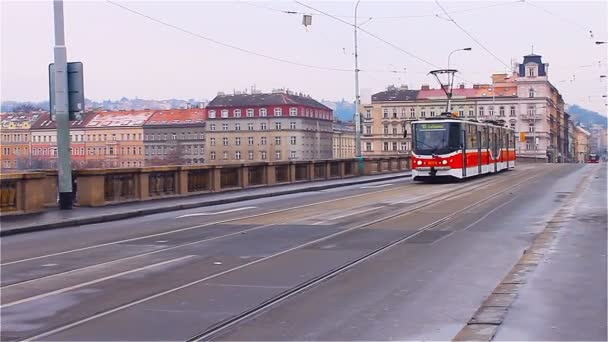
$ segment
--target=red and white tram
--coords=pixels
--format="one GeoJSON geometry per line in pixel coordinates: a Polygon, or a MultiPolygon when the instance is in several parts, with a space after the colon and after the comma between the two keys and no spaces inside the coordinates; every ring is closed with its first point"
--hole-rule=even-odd
{"type": "Polygon", "coordinates": [[[502,126],[500,122],[491,121],[483,122],[473,121],[454,118],[434,119],[412,122],[412,175],[414,180],[430,180],[438,178],[450,178],[462,179],[479,175],[498,172],[515,167],[515,138],[513,129],[502,126]]]}

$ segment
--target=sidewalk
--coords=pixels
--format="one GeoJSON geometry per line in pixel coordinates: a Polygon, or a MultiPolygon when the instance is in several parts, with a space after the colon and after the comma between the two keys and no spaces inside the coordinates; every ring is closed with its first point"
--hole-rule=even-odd
{"type": "Polygon", "coordinates": [[[412,172],[405,172],[331,180],[299,183],[266,187],[260,187],[216,193],[211,193],[182,197],[176,197],[153,200],[122,203],[100,207],[76,207],[72,210],[65,211],[54,208],[50,208],[41,213],[6,216],[0,217],[0,236],[5,236],[29,232],[89,224],[101,223],[134,217],[164,212],[223,204],[255,199],[328,189],[332,188],[410,177],[412,172]]]}
{"type": "Polygon", "coordinates": [[[543,260],[522,286],[505,319],[498,329],[494,340],[505,341],[523,340],[568,341],[607,341],[607,265],[606,261],[607,249],[607,230],[606,167],[602,165],[602,170],[593,176],[591,184],[583,193],[578,203],[573,204],[571,215],[564,221],[560,221],[561,227],[553,244],[543,260]]]}

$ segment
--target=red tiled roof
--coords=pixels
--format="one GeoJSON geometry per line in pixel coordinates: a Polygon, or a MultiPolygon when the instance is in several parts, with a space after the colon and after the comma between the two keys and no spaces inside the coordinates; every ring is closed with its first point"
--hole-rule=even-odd
{"type": "MultiPolygon", "coordinates": [[[[50,113],[43,113],[39,118],[32,126],[32,129],[56,129],[56,122],[50,119],[50,113]]],[[[82,113],[82,120],[72,121],[70,123],[70,128],[84,128],[89,121],[94,117],[95,113],[82,113]]]]}
{"type": "Polygon", "coordinates": [[[143,126],[146,121],[153,115],[154,111],[150,110],[132,110],[130,111],[124,111],[100,112],[94,113],[94,117],[85,126],[89,128],[96,127],[136,127],[143,126]]]}
{"type": "Polygon", "coordinates": [[[146,126],[153,125],[183,125],[199,123],[203,123],[207,117],[206,109],[195,108],[191,109],[180,109],[162,110],[154,111],[153,115],[147,120],[145,124],[146,126]]]}

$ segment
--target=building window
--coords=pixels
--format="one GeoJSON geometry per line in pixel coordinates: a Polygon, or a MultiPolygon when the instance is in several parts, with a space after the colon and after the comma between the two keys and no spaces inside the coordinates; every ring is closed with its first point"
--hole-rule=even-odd
{"type": "Polygon", "coordinates": [[[370,126],[365,126],[366,132],[364,132],[368,135],[371,135],[372,133],[372,127],[370,126]]]}
{"type": "Polygon", "coordinates": [[[275,122],[275,129],[277,130],[281,130],[281,122],[275,122]]]}
{"type": "Polygon", "coordinates": [[[212,137],[211,139],[210,137],[210,144],[211,146],[215,146],[216,144],[216,139],[212,137]]]}
{"type": "Polygon", "coordinates": [[[249,160],[253,160],[254,158],[254,153],[253,151],[249,151],[248,154],[248,158],[249,160]]]}
{"type": "Polygon", "coordinates": [[[294,136],[293,135],[290,139],[291,146],[292,145],[296,145],[296,137],[294,136]]]}
{"type": "Polygon", "coordinates": [[[373,118],[371,116],[371,111],[372,110],[368,109],[366,111],[366,117],[368,120],[373,118]]]}
{"type": "Polygon", "coordinates": [[[422,117],[426,117],[426,112],[423,108],[423,110],[421,110],[421,112],[420,116],[422,117]]]}
{"type": "Polygon", "coordinates": [[[410,117],[413,118],[415,117],[415,109],[416,108],[412,107],[410,109],[410,117]]]}
{"type": "Polygon", "coordinates": [[[533,67],[529,67],[528,70],[528,76],[533,77],[535,77],[535,68],[533,67]]]}
{"type": "Polygon", "coordinates": [[[505,115],[505,108],[504,106],[500,106],[499,109],[499,116],[504,117],[505,115]]]}
{"type": "Polygon", "coordinates": [[[293,107],[291,107],[290,110],[290,116],[296,116],[297,114],[297,108],[293,107]]]}
{"type": "Polygon", "coordinates": [[[249,131],[253,131],[254,130],[254,126],[253,123],[248,123],[248,129],[249,131]]]}
{"type": "Polygon", "coordinates": [[[212,152],[214,151],[210,152],[210,158],[211,160],[215,160],[216,158],[216,152],[212,152]]]}
{"type": "Polygon", "coordinates": [[[234,117],[239,118],[241,117],[241,109],[235,109],[233,112],[234,117]]]}
{"type": "Polygon", "coordinates": [[[235,129],[236,131],[240,131],[241,129],[240,123],[235,123],[235,129]]]}
{"type": "Polygon", "coordinates": [[[393,107],[392,110],[392,118],[397,118],[398,116],[397,112],[397,108],[395,107],[393,107]]]}
{"type": "Polygon", "coordinates": [[[228,118],[228,110],[226,109],[222,110],[221,111],[221,117],[224,118],[228,118]]]}
{"type": "Polygon", "coordinates": [[[275,151],[275,160],[281,160],[281,151],[275,151]]]}
{"type": "Polygon", "coordinates": [[[401,151],[406,151],[407,149],[407,144],[406,142],[402,142],[401,145],[401,151]]]}
{"type": "Polygon", "coordinates": [[[248,137],[248,145],[253,145],[254,143],[254,138],[252,137],[248,137]]]}
{"type": "Polygon", "coordinates": [[[225,151],[223,153],[223,159],[226,160],[228,159],[228,153],[229,152],[225,151]]]}
{"type": "Polygon", "coordinates": [[[406,117],[406,107],[401,107],[401,117],[404,118],[406,117]]]}
{"type": "Polygon", "coordinates": [[[474,110],[470,109],[468,113],[469,118],[470,117],[474,117],[474,110]]]}
{"type": "Polygon", "coordinates": [[[384,151],[388,151],[389,149],[389,144],[388,142],[384,142],[383,145],[383,149],[384,151]]]}
{"type": "Polygon", "coordinates": [[[228,139],[227,137],[223,137],[223,144],[224,146],[228,146],[228,139]]]}
{"type": "Polygon", "coordinates": [[[479,114],[480,116],[484,116],[484,107],[479,107],[479,114]]]}
{"type": "Polygon", "coordinates": [[[235,154],[235,158],[236,160],[240,160],[241,158],[241,153],[240,151],[236,151],[235,154]]]}
{"type": "Polygon", "coordinates": [[[282,116],[282,108],[278,107],[279,108],[274,108],[274,116],[282,116]]]}
{"type": "Polygon", "coordinates": [[[227,131],[228,129],[228,124],[224,123],[223,125],[222,123],[222,129],[223,131],[227,131]]]}
{"type": "Polygon", "coordinates": [[[528,105],[528,114],[530,115],[534,115],[536,114],[535,105],[528,105]]]}
{"type": "Polygon", "coordinates": [[[494,116],[494,106],[490,106],[489,109],[489,116],[494,116]]]}
{"type": "Polygon", "coordinates": [[[290,122],[290,129],[295,130],[296,128],[296,122],[290,122]]]}
{"type": "Polygon", "coordinates": [[[266,160],[267,158],[267,152],[265,151],[261,151],[261,158],[262,160],[266,160]]]}
{"type": "Polygon", "coordinates": [[[389,130],[388,125],[385,125],[384,128],[384,134],[387,135],[389,134],[389,130]]]}
{"type": "Polygon", "coordinates": [[[281,137],[275,137],[275,145],[280,145],[281,143],[281,137]]]}
{"type": "Polygon", "coordinates": [[[172,140],[177,140],[177,135],[174,133],[172,133],[172,140]]]}
{"type": "Polygon", "coordinates": [[[241,139],[240,137],[236,137],[235,140],[235,145],[240,146],[241,144],[241,139]]]}
{"type": "Polygon", "coordinates": [[[370,142],[366,142],[366,151],[372,151],[372,143],[370,142]]]}
{"type": "Polygon", "coordinates": [[[267,130],[267,124],[265,123],[261,123],[260,125],[260,129],[263,130],[267,130]]]}
{"type": "Polygon", "coordinates": [[[261,139],[260,141],[261,145],[266,145],[267,143],[267,137],[262,137],[259,139],[261,139]]]}
{"type": "Polygon", "coordinates": [[[267,109],[265,108],[260,108],[259,111],[259,115],[262,117],[266,117],[267,115],[267,109]]]}
{"type": "Polygon", "coordinates": [[[516,108],[515,106],[511,106],[510,109],[510,116],[512,117],[516,116],[516,108]]]}
{"type": "Polygon", "coordinates": [[[397,142],[393,142],[393,151],[397,151],[397,144],[398,146],[397,142]]]}
{"type": "Polygon", "coordinates": [[[290,159],[296,159],[296,152],[294,151],[290,151],[290,159]]]}
{"type": "Polygon", "coordinates": [[[435,111],[433,110],[430,111],[430,116],[433,117],[435,116],[435,111]]]}
{"type": "Polygon", "coordinates": [[[398,130],[397,127],[393,127],[392,130],[393,135],[394,135],[398,134],[398,130]]]}
{"type": "Polygon", "coordinates": [[[210,110],[209,113],[209,118],[216,118],[216,111],[214,110],[210,110]]]}
{"type": "Polygon", "coordinates": [[[535,126],[533,122],[529,123],[529,132],[535,132],[535,126]]]}
{"type": "Polygon", "coordinates": [[[248,109],[247,110],[247,117],[253,117],[254,115],[254,109],[250,108],[248,109]]]}
{"type": "Polygon", "coordinates": [[[388,108],[383,108],[383,118],[388,118],[389,114],[388,112],[388,108]]]}

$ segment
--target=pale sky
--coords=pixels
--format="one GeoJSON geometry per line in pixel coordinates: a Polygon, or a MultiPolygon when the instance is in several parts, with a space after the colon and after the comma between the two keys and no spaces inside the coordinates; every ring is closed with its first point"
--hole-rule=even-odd
{"type": "MultiPolygon", "coordinates": [[[[85,69],[86,97],[96,100],[134,97],[159,99],[174,98],[212,99],[218,91],[230,92],[249,88],[253,85],[265,91],[283,87],[306,93],[318,99],[354,99],[354,73],[350,71],[327,71],[288,64],[249,54],[216,44],[139,16],[105,1],[66,1],[65,9],[67,53],[69,61],[83,61],[85,69]]],[[[565,101],[605,113],[607,79],[598,76],[608,74],[607,45],[594,45],[595,40],[608,41],[608,1],[461,1],[439,0],[454,20],[506,64],[519,60],[534,47],[534,53],[542,55],[544,62],[549,63],[549,79],[564,95],[565,101]]],[[[187,1],[118,1],[121,5],[189,31],[254,52],[294,62],[328,68],[353,70],[353,27],[302,6],[293,1],[187,1]],[[276,10],[287,10],[313,14],[312,25],[306,29],[302,24],[302,14],[286,14],[276,10]]],[[[361,27],[406,51],[442,68],[446,67],[449,51],[472,46],[472,51],[454,53],[451,64],[468,83],[488,83],[492,72],[505,72],[507,68],[448,20],[434,1],[380,1],[362,0],[359,9],[359,23],[372,19],[361,27]]],[[[47,66],[53,59],[53,7],[51,1],[2,1],[1,6],[1,100],[46,100],[48,96],[47,66]]],[[[417,89],[422,84],[438,85],[427,74],[433,67],[360,31],[359,39],[360,87],[377,93],[390,84],[406,84],[417,89]],[[405,69],[405,73],[381,72],[405,69]]],[[[313,7],[351,23],[355,1],[301,1],[313,7]]]]}

